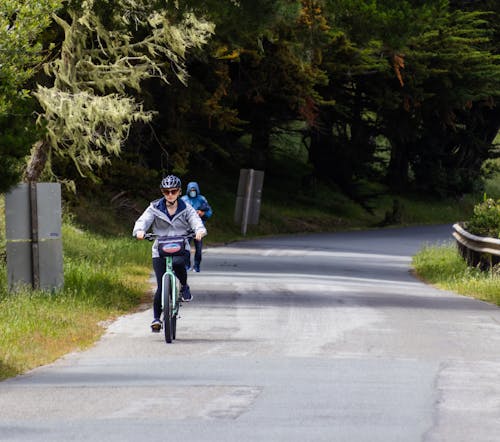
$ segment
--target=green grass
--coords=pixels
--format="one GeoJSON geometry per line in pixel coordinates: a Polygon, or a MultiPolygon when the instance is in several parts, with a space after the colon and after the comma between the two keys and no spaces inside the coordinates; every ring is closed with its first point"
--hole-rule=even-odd
{"type": "Polygon", "coordinates": [[[454,244],[444,244],[440,245],[426,246],[413,257],[413,265],[418,276],[425,281],[434,285],[439,288],[455,292],[459,294],[470,296],[481,300],[500,305],[500,273],[498,270],[494,271],[484,272],[477,269],[468,267],[459,254],[454,244]]]}
{"type": "Polygon", "coordinates": [[[21,373],[29,369],[52,361],[68,352],[86,347],[94,342],[104,331],[103,322],[132,310],[143,301],[148,289],[148,278],[150,271],[150,243],[134,241],[131,237],[108,238],[82,231],[67,222],[63,225],[64,253],[64,288],[53,292],[35,291],[25,288],[13,293],[8,293],[5,264],[1,266],[0,287],[0,379],[21,373]]]}
{"type": "Polygon", "coordinates": [[[6,297],[0,301],[0,322],[2,329],[0,340],[1,363],[0,368],[0,378],[12,376],[39,365],[47,363],[68,352],[80,348],[84,348],[93,342],[100,335],[102,328],[98,326],[98,321],[106,319],[111,312],[94,306],[86,300],[81,300],[77,297],[58,294],[53,295],[39,292],[22,291],[13,296],[6,297]]]}

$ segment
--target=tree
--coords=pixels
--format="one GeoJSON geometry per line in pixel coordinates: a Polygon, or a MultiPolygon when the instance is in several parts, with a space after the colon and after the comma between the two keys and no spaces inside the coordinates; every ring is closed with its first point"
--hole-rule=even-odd
{"type": "MultiPolygon", "coordinates": [[[[184,157],[183,166],[187,164],[189,154],[197,154],[208,145],[214,156],[231,158],[233,165],[265,169],[272,148],[271,136],[277,129],[285,126],[290,120],[300,118],[301,109],[305,107],[309,97],[314,94],[313,85],[323,80],[321,73],[312,63],[314,44],[309,38],[310,29],[300,25],[302,5],[301,1],[246,0],[239,2],[239,7],[219,2],[203,2],[216,26],[216,33],[203,57],[191,60],[193,76],[190,90],[165,90],[170,100],[160,99],[164,104],[182,100],[178,107],[166,111],[163,116],[169,129],[163,142],[184,157]],[[237,141],[245,135],[250,144],[245,148],[237,141]]],[[[211,155],[209,151],[204,157],[204,161],[211,155]]]]}
{"type": "Polygon", "coordinates": [[[329,42],[323,46],[323,61],[321,65],[329,77],[328,85],[319,89],[323,99],[332,104],[319,106],[318,123],[311,131],[311,158],[317,175],[334,180],[347,192],[352,188],[355,180],[368,176],[377,148],[375,141],[382,135],[390,143],[390,158],[387,171],[387,181],[394,190],[400,191],[412,185],[422,190],[440,190],[444,193],[457,193],[472,189],[472,184],[478,176],[480,164],[490,154],[491,134],[496,132],[494,100],[500,90],[499,60],[492,43],[493,28],[487,19],[494,16],[477,11],[453,10],[446,0],[408,1],[337,0],[325,3],[325,16],[331,30],[329,42]],[[486,120],[490,122],[490,129],[485,126],[486,120]]]}
{"type": "Polygon", "coordinates": [[[41,0],[33,2],[29,2],[22,0],[3,0],[0,9],[0,162],[0,192],[4,192],[19,181],[21,175],[25,157],[29,150],[29,145],[34,142],[36,134],[34,130],[30,115],[33,110],[33,105],[27,83],[38,70],[44,58],[44,53],[40,38],[51,22],[51,16],[60,6],[61,0],[41,0]]]}
{"type": "Polygon", "coordinates": [[[398,114],[384,113],[384,132],[392,143],[392,155],[389,170],[390,183],[397,189],[407,184],[410,171],[415,175],[414,185],[421,190],[446,194],[459,194],[473,190],[478,178],[483,161],[490,156],[492,141],[498,129],[498,112],[495,108],[495,99],[500,93],[500,58],[491,52],[491,28],[485,13],[476,11],[452,10],[443,6],[433,14],[432,25],[420,33],[410,36],[404,48],[404,66],[401,70],[401,82],[398,114]],[[405,130],[395,132],[394,125],[405,130]]]}
{"type": "Polygon", "coordinates": [[[337,184],[346,193],[356,199],[353,189],[356,180],[367,175],[367,169],[372,162],[375,149],[375,138],[378,130],[376,117],[378,108],[371,99],[377,78],[390,77],[392,70],[380,38],[381,20],[374,1],[324,1],[323,14],[328,25],[321,47],[321,62],[319,66],[327,75],[328,83],[317,89],[321,99],[317,103],[317,118],[310,126],[310,144],[309,155],[316,176],[337,184]]]}
{"type": "Polygon", "coordinates": [[[191,13],[185,13],[179,18],[174,10],[168,10],[145,0],[123,0],[107,1],[89,0],[82,2],[74,0],[69,2],[64,16],[54,16],[56,21],[64,31],[64,38],[59,57],[45,66],[47,73],[55,77],[52,87],[39,86],[35,94],[43,109],[38,120],[45,127],[46,135],[33,146],[31,157],[25,173],[25,181],[37,181],[53,155],[72,160],[81,174],[90,173],[95,166],[101,166],[109,160],[109,156],[118,154],[132,124],[137,121],[150,121],[152,113],[135,100],[129,90],[140,91],[142,81],[156,77],[167,83],[174,77],[185,82],[187,77],[185,62],[186,52],[190,48],[203,46],[213,31],[213,25],[191,13]]]}
{"type": "MultiPolygon", "coordinates": [[[[231,158],[231,166],[265,168],[273,146],[273,135],[293,120],[302,119],[308,128],[306,141],[315,175],[340,185],[351,197],[358,182],[385,174],[386,182],[396,191],[410,188],[437,189],[447,192],[460,192],[468,188],[477,176],[477,165],[491,153],[489,141],[498,126],[498,111],[495,102],[498,92],[498,26],[484,10],[499,4],[491,0],[477,2],[400,0],[273,0],[241,1],[239,6],[215,0],[190,0],[169,11],[168,19],[175,23],[192,10],[198,16],[207,15],[216,26],[217,32],[203,51],[189,51],[182,60],[191,75],[189,89],[171,72],[166,81],[151,75],[140,80],[141,92],[133,91],[135,105],[145,99],[144,108],[159,111],[152,124],[141,125],[129,144],[136,155],[148,156],[141,162],[157,168],[160,164],[180,174],[186,173],[194,157],[206,169],[223,158],[231,158]]],[[[119,29],[139,41],[149,32],[143,14],[136,20],[137,30],[116,22],[115,14],[105,14],[108,2],[103,1],[96,10],[104,29],[119,29]]],[[[92,57],[106,58],[99,51],[99,40],[107,48],[108,42],[97,31],[86,31],[84,51],[97,50],[92,57]]],[[[111,84],[101,91],[91,85],[82,89],[102,97],[115,90],[111,84]]],[[[71,27],[74,19],[63,17],[71,27]]]]}

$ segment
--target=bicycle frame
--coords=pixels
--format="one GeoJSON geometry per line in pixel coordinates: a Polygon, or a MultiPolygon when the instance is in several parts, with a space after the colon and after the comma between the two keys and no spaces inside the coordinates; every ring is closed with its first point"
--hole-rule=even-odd
{"type": "Polygon", "coordinates": [[[176,320],[178,315],[180,304],[178,296],[178,288],[177,279],[173,270],[173,264],[172,266],[173,258],[170,256],[165,257],[166,263],[166,270],[162,278],[162,294],[161,298],[163,315],[164,315],[163,322],[164,322],[165,336],[167,342],[170,343],[172,339],[175,339],[176,329],[176,320]],[[172,327],[170,330],[166,327],[170,327],[169,320],[172,320],[172,327]]]}
{"type": "MultiPolygon", "coordinates": [[[[166,343],[171,343],[176,337],[176,324],[180,306],[181,305],[179,297],[178,280],[173,269],[173,256],[168,255],[164,258],[166,262],[166,270],[162,277],[161,304],[163,315],[163,325],[165,336],[166,343]]],[[[144,236],[145,239],[152,241],[159,236],[149,233],[144,236]]],[[[185,238],[189,239],[191,235],[186,235],[185,238]]]]}

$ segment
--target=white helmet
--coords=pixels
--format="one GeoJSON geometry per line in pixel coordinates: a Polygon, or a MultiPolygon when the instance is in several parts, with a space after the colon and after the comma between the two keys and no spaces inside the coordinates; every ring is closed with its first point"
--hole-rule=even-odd
{"type": "Polygon", "coordinates": [[[160,186],[161,190],[162,189],[181,188],[181,179],[174,175],[169,175],[162,179],[160,186]]]}

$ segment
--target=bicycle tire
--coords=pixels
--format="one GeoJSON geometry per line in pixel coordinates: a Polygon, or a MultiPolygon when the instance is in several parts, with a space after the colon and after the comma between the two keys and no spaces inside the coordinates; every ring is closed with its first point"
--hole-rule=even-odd
{"type": "Polygon", "coordinates": [[[166,343],[172,343],[172,339],[174,334],[173,327],[173,319],[171,301],[171,296],[172,290],[170,278],[166,277],[163,282],[163,297],[164,295],[163,304],[164,308],[163,317],[163,325],[166,343]]]}
{"type": "Polygon", "coordinates": [[[176,337],[176,331],[177,317],[175,314],[172,319],[172,332],[173,332],[172,337],[175,341],[176,337]]]}

